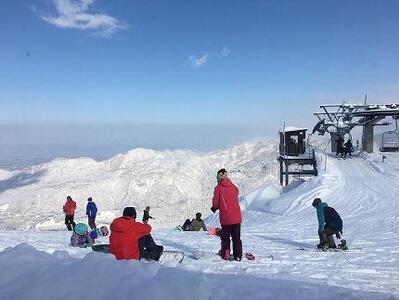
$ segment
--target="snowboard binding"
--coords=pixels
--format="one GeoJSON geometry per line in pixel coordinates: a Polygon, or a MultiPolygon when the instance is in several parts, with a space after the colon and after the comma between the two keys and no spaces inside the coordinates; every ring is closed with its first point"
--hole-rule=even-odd
{"type": "Polygon", "coordinates": [[[339,245],[338,243],[338,249],[343,250],[348,250],[348,248],[346,244],[346,240],[342,239],[340,243],[339,245]]]}

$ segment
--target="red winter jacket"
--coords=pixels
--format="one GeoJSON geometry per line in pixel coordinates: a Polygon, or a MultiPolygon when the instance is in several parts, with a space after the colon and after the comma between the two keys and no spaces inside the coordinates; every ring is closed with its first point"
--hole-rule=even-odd
{"type": "Polygon", "coordinates": [[[221,225],[227,225],[238,224],[242,222],[241,211],[239,204],[238,197],[239,191],[237,187],[227,178],[225,178],[215,187],[212,205],[212,209],[215,210],[220,209],[219,216],[221,225]]]}
{"type": "Polygon", "coordinates": [[[138,242],[139,239],[144,236],[150,234],[151,230],[151,226],[147,224],[136,222],[134,218],[126,216],[117,218],[111,223],[110,228],[111,232],[110,237],[110,252],[115,255],[116,259],[140,259],[140,255],[139,251],[138,242]]]}
{"type": "Polygon", "coordinates": [[[67,200],[63,207],[63,210],[65,214],[66,215],[71,216],[69,215],[74,215],[76,208],[76,202],[71,199],[72,200],[67,200]]]}

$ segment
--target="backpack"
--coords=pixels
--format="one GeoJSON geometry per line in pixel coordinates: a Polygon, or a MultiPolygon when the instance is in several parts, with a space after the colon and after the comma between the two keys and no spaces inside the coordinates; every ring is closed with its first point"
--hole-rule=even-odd
{"type": "Polygon", "coordinates": [[[343,224],[341,217],[339,215],[334,208],[327,206],[323,208],[325,209],[324,210],[325,222],[327,226],[328,227],[338,232],[342,232],[343,224]]]}

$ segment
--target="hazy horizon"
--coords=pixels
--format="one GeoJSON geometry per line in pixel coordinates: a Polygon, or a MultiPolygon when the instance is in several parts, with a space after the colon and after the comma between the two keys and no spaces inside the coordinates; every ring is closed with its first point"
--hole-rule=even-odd
{"type": "Polygon", "coordinates": [[[224,149],[237,144],[258,139],[277,140],[277,133],[278,129],[256,126],[233,124],[121,124],[40,125],[4,125],[0,126],[0,169],[18,169],[49,161],[56,158],[66,158],[89,157],[98,160],[103,160],[135,148],[147,148],[157,150],[174,150],[181,149],[205,152],[224,149]]]}

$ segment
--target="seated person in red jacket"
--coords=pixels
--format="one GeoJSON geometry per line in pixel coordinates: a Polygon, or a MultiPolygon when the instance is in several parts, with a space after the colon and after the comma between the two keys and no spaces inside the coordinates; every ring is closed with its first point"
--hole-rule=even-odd
{"type": "Polygon", "coordinates": [[[148,224],[144,224],[136,221],[136,211],[134,207],[125,207],[122,217],[116,218],[110,225],[111,232],[110,239],[110,252],[118,259],[134,259],[138,260],[143,258],[149,260],[158,260],[162,254],[163,250],[163,246],[160,246],[155,243],[150,234],[151,230],[151,226],[148,224]]]}

